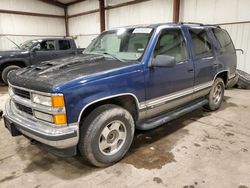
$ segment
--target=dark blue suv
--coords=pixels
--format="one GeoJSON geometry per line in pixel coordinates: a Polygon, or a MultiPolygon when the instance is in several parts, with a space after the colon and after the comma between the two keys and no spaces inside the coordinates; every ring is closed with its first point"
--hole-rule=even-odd
{"type": "Polygon", "coordinates": [[[93,165],[102,167],[110,165],[118,161],[126,154],[133,140],[135,129],[145,130],[154,128],[197,108],[204,107],[212,111],[216,110],[221,106],[226,85],[230,83],[236,75],[236,55],[234,46],[227,32],[219,27],[199,24],[168,24],[147,25],[132,27],[124,27],[106,31],[99,35],[85,50],[83,54],[52,61],[46,61],[38,65],[33,65],[10,73],[8,77],[10,99],[7,103],[4,116],[6,128],[11,132],[12,136],[23,135],[44,145],[49,151],[61,156],[67,156],[74,155],[79,151],[83,157],[93,165]]]}

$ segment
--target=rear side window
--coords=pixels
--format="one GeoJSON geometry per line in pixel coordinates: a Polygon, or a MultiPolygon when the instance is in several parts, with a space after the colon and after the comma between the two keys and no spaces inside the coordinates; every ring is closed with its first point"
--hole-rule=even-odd
{"type": "Polygon", "coordinates": [[[189,32],[191,36],[192,42],[192,46],[194,57],[199,58],[210,56],[212,55],[212,46],[210,41],[206,30],[202,29],[198,29],[194,28],[195,29],[189,29],[189,32]]]}
{"type": "Polygon", "coordinates": [[[70,43],[68,40],[59,40],[59,49],[62,50],[67,50],[71,48],[70,43]]]}
{"type": "Polygon", "coordinates": [[[175,57],[177,62],[180,61],[187,59],[187,52],[185,43],[184,38],[180,29],[164,29],[162,31],[155,48],[154,52],[154,56],[161,55],[166,55],[175,57]]]}
{"type": "Polygon", "coordinates": [[[235,53],[234,45],[233,45],[232,41],[227,32],[222,30],[223,29],[213,28],[212,30],[217,41],[218,46],[219,50],[222,54],[227,53],[235,53]]]}

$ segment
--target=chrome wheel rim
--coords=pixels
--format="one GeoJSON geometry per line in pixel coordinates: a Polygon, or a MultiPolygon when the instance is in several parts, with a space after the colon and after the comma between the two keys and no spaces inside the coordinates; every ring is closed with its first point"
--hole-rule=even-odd
{"type": "Polygon", "coordinates": [[[215,104],[218,104],[220,101],[222,97],[223,89],[221,85],[217,85],[214,90],[213,95],[213,100],[215,104]]]}
{"type": "Polygon", "coordinates": [[[105,126],[102,131],[99,138],[99,148],[103,155],[113,155],[115,154],[121,149],[124,144],[127,137],[127,132],[126,127],[123,122],[116,120],[117,121],[113,121],[105,126]]]}

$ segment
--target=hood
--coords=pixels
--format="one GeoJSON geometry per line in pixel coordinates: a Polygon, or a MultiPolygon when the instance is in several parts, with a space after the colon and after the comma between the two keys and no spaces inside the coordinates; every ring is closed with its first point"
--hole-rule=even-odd
{"type": "Polygon", "coordinates": [[[0,60],[2,58],[15,57],[19,55],[25,54],[30,52],[26,51],[27,50],[9,50],[7,51],[0,51],[0,60]]]}
{"type": "Polygon", "coordinates": [[[46,61],[41,63],[37,65],[33,65],[19,70],[11,72],[8,77],[10,84],[17,86],[26,88],[38,91],[47,92],[51,92],[53,88],[67,82],[71,81],[75,79],[84,77],[92,74],[110,70],[127,66],[136,63],[134,62],[122,62],[115,60],[108,59],[101,55],[86,54],[78,55],[60,59],[50,61],[46,61]]]}

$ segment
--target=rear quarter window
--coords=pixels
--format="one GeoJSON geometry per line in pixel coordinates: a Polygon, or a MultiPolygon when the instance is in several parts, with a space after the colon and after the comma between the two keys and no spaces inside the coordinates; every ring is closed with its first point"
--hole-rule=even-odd
{"type": "Polygon", "coordinates": [[[224,54],[227,53],[235,53],[235,51],[233,43],[230,37],[227,32],[221,29],[217,28],[213,28],[212,31],[214,35],[217,42],[217,45],[220,53],[224,54]]]}

